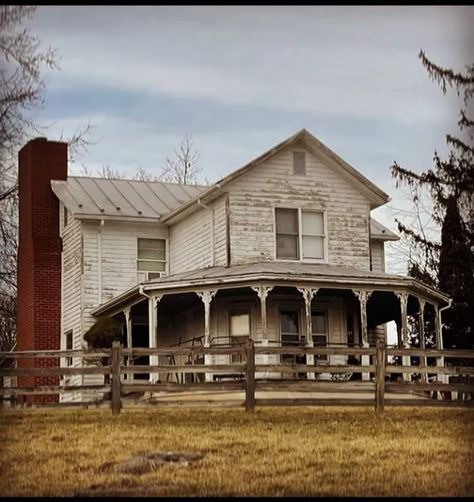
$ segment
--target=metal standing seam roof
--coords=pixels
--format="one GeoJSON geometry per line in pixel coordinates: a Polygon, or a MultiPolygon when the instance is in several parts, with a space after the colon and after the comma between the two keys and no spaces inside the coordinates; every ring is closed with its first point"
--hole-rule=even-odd
{"type": "MultiPolygon", "coordinates": [[[[157,219],[182,205],[206,190],[209,187],[197,185],[185,185],[161,182],[148,182],[132,180],[85,177],[78,177],[70,176],[67,181],[51,180],[52,190],[63,203],[75,216],[80,217],[94,216],[148,218],[157,219]]],[[[371,237],[375,239],[390,240],[398,240],[398,236],[371,217],[371,237]]]]}
{"type": "Polygon", "coordinates": [[[157,182],[148,182],[132,180],[69,176],[66,181],[52,180],[51,185],[53,192],[76,217],[98,216],[117,217],[132,217],[157,219],[198,195],[207,188],[206,186],[192,185],[182,185],[173,183],[157,182]]]}
{"type": "Polygon", "coordinates": [[[371,238],[381,240],[399,240],[399,236],[393,232],[371,217],[370,222],[370,226],[371,238]]]}

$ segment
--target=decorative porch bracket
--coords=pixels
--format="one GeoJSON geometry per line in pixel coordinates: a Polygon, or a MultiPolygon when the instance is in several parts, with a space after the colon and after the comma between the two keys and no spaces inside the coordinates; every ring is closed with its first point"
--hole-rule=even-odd
{"type": "Polygon", "coordinates": [[[401,335],[402,341],[404,348],[409,348],[408,334],[407,325],[407,311],[408,293],[402,292],[395,292],[395,294],[399,300],[400,304],[401,314],[401,335]]]}
{"type": "MultiPolygon", "coordinates": [[[[407,318],[407,313],[408,293],[404,292],[395,292],[395,294],[399,300],[400,304],[401,316],[401,337],[404,348],[410,348],[410,344],[408,339],[407,318]]],[[[411,366],[411,361],[410,356],[402,356],[402,362],[403,366],[411,366]]],[[[411,381],[411,374],[403,373],[402,377],[404,381],[411,381]]]]}
{"type": "MultiPolygon", "coordinates": [[[[312,330],[312,320],[311,303],[314,297],[317,293],[319,288],[298,287],[297,289],[303,296],[305,302],[306,324],[306,347],[313,347],[312,330]]],[[[315,358],[313,354],[307,354],[306,357],[306,365],[314,365],[315,358]]],[[[313,380],[315,379],[315,373],[308,373],[308,379],[313,380]]]]}
{"type": "MultiPolygon", "coordinates": [[[[210,305],[213,298],[217,292],[217,290],[206,290],[195,293],[200,297],[204,304],[205,318],[204,344],[204,347],[210,347],[210,305]]],[[[208,365],[212,363],[212,356],[208,354],[204,354],[204,364],[208,365]]],[[[205,381],[212,381],[212,373],[205,373],[205,381]]]]}
{"type": "Polygon", "coordinates": [[[204,347],[210,347],[210,305],[213,298],[217,292],[217,290],[207,290],[195,293],[200,297],[204,304],[205,316],[204,347]]]}
{"type": "Polygon", "coordinates": [[[261,314],[262,336],[263,339],[267,339],[267,326],[266,303],[266,299],[269,293],[273,288],[273,286],[264,286],[260,285],[258,286],[251,286],[251,289],[256,292],[260,299],[261,307],[261,314]]]}
{"type": "Polygon", "coordinates": [[[367,303],[373,291],[365,290],[353,290],[354,294],[356,295],[359,300],[362,332],[362,343],[363,347],[368,347],[369,343],[368,340],[367,317],[367,303]]]}
{"type": "MultiPolygon", "coordinates": [[[[369,345],[368,337],[367,318],[367,303],[373,291],[365,290],[352,290],[359,300],[360,308],[362,344],[363,347],[368,347],[369,345]]],[[[362,365],[370,365],[370,356],[362,355],[362,365]]],[[[362,373],[362,380],[366,381],[370,379],[370,373],[362,373]]]]}
{"type": "MultiPolygon", "coordinates": [[[[149,303],[148,314],[149,312],[149,348],[157,348],[158,344],[157,323],[157,312],[158,304],[161,300],[163,295],[151,296],[148,301],[149,303]]],[[[154,355],[150,357],[150,365],[159,365],[158,356],[154,355]]],[[[156,373],[150,373],[150,381],[155,384],[158,381],[159,375],[156,373]]]]}
{"type": "MultiPolygon", "coordinates": [[[[126,325],[126,333],[127,347],[131,349],[132,343],[132,332],[131,311],[131,307],[127,307],[123,309],[123,313],[125,317],[126,325]]],[[[130,355],[127,359],[127,365],[130,365],[131,356],[130,355]]]]}
{"type": "MultiPolygon", "coordinates": [[[[426,347],[425,334],[425,323],[424,316],[425,304],[426,304],[425,300],[419,297],[418,299],[419,305],[419,329],[420,343],[420,347],[423,351],[426,347]]],[[[426,367],[427,363],[427,359],[425,355],[420,358],[420,362],[422,366],[426,367]]],[[[425,381],[427,380],[427,374],[423,372],[422,376],[422,380],[425,381]]]]}
{"type": "MultiPolygon", "coordinates": [[[[436,348],[439,350],[443,350],[443,343],[441,333],[441,313],[438,305],[433,304],[434,310],[434,318],[435,332],[436,348]]],[[[437,380],[442,383],[448,383],[448,377],[442,374],[438,374],[437,380]]],[[[444,367],[444,357],[438,357],[436,360],[436,365],[439,367],[444,367]]],[[[439,392],[438,397],[439,399],[439,392]]]]}
{"type": "Polygon", "coordinates": [[[303,296],[305,302],[306,322],[306,344],[311,347],[312,344],[312,325],[311,304],[312,300],[317,293],[319,288],[298,287],[297,289],[303,296]]]}

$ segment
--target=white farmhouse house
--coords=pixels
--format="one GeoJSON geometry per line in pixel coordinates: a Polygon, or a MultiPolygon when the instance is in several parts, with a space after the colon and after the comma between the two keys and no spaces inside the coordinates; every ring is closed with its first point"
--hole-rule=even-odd
{"type": "MultiPolygon", "coordinates": [[[[439,309],[448,305],[448,296],[414,279],[385,273],[384,242],[399,238],[371,217],[371,211],[389,201],[388,195],[304,129],[211,186],[200,186],[67,176],[66,145],[39,138],[25,146],[20,157],[20,223],[19,286],[19,348],[82,348],[84,334],[99,316],[111,316],[122,323],[128,347],[163,347],[195,344],[207,346],[243,343],[248,337],[263,345],[373,344],[377,336],[386,336],[385,322],[397,322],[400,346],[408,344],[407,315],[422,315],[428,307],[435,314],[437,342],[440,347],[439,309]],[[29,258],[28,231],[37,242],[42,231],[24,227],[46,210],[52,233],[34,253],[57,257],[56,265],[59,291],[51,281],[51,267],[47,284],[35,279],[36,289],[24,277],[33,271],[35,277],[40,277],[45,258],[29,258]],[[42,321],[39,300],[56,306],[48,328],[58,334],[47,341],[36,326],[33,337],[25,333],[42,321]],[[35,200],[35,190],[41,192],[36,205],[25,200],[35,200]],[[40,207],[47,197],[52,198],[47,209],[40,207]],[[62,247],[50,236],[56,232],[62,247]],[[31,309],[40,316],[27,318],[31,309]]],[[[209,356],[204,363],[225,363],[229,356],[209,356]]],[[[308,356],[308,364],[328,364],[324,357],[308,356]]],[[[164,379],[164,375],[136,374],[135,378],[164,379]]],[[[79,359],[70,359],[63,364],[81,364],[79,359]]]]}

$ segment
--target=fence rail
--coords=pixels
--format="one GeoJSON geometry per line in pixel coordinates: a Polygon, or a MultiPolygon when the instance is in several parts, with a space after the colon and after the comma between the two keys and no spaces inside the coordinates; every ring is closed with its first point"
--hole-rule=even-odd
{"type": "Polygon", "coordinates": [[[422,406],[471,406],[474,402],[474,363],[468,366],[439,364],[442,359],[474,360],[474,351],[460,350],[408,349],[386,346],[383,341],[378,340],[375,347],[257,347],[251,339],[246,345],[237,347],[122,348],[116,341],[112,348],[93,351],[70,350],[48,351],[0,352],[0,361],[30,361],[26,367],[0,368],[0,377],[16,377],[29,383],[0,388],[0,396],[9,396],[13,405],[19,397],[33,400],[38,396],[56,396],[69,393],[82,392],[102,396],[100,402],[109,402],[113,413],[119,413],[123,405],[123,396],[132,393],[219,391],[244,393],[244,399],[211,401],[203,398],[198,401],[163,399],[158,402],[158,406],[178,405],[245,406],[246,411],[253,411],[256,406],[275,405],[326,405],[330,404],[353,405],[374,403],[376,412],[382,412],[385,406],[411,405],[422,406]],[[326,397],[256,398],[256,392],[281,391],[292,393],[321,393],[326,397]],[[106,377],[104,383],[73,385],[59,381],[59,377],[90,376],[106,377]],[[228,356],[229,364],[204,364],[204,358],[198,363],[195,357],[205,355],[228,356]],[[414,357],[419,359],[418,364],[408,365],[387,364],[390,356],[414,357]],[[52,357],[57,361],[77,358],[83,362],[82,367],[50,366],[52,357]],[[353,356],[361,358],[364,364],[346,363],[336,365],[331,356],[353,356]],[[466,398],[460,401],[436,400],[431,397],[453,392],[466,398]],[[156,381],[163,374],[183,375],[182,382],[156,381]],[[47,386],[42,381],[35,385],[30,381],[44,377],[57,378],[57,384],[47,386]],[[170,364],[170,356],[188,356],[188,363],[170,364]],[[148,364],[131,364],[132,358],[148,356],[148,364]],[[414,397],[408,400],[386,395],[391,394],[410,394],[414,397]],[[274,356],[281,361],[261,363],[266,356],[274,356]],[[405,380],[410,375],[420,375],[421,381],[405,380]],[[427,357],[434,358],[437,366],[426,365],[427,357]],[[130,375],[144,375],[147,380],[134,380],[130,375]],[[168,364],[160,364],[159,356],[168,357],[168,364]],[[93,360],[97,364],[105,359],[109,362],[105,365],[92,365],[93,360]],[[283,356],[294,356],[294,362],[284,360],[283,356]],[[242,362],[232,362],[232,356],[238,356],[242,362]],[[323,374],[335,380],[319,380],[323,374]],[[393,381],[393,376],[398,374],[402,381],[393,381]],[[280,379],[270,378],[269,374],[277,374],[280,379]],[[354,375],[360,375],[362,380],[353,380],[354,375]],[[445,382],[450,376],[459,380],[445,382]],[[325,361],[317,360],[318,356],[327,357],[325,361]],[[31,367],[36,361],[42,367],[31,367]],[[208,375],[213,381],[204,381],[208,375]],[[336,397],[328,397],[332,392],[336,397]]]}

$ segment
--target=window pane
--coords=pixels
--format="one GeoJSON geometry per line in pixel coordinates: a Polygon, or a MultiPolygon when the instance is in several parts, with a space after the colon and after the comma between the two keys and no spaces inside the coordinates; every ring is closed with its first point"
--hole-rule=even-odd
{"type": "Polygon", "coordinates": [[[165,258],[164,254],[164,250],[147,250],[149,249],[141,250],[139,248],[138,253],[138,259],[153,260],[164,260],[165,258]]]}
{"type": "Polygon", "coordinates": [[[302,213],[302,219],[303,235],[324,235],[324,222],[323,213],[304,211],[302,213]]]}
{"type": "Polygon", "coordinates": [[[299,259],[298,246],[298,236],[286,235],[281,234],[277,236],[277,248],[276,253],[278,258],[299,259]]]}
{"type": "Polygon", "coordinates": [[[142,239],[138,238],[138,259],[162,260],[166,260],[166,247],[165,240],[161,239],[142,239]]]}
{"type": "MultiPolygon", "coordinates": [[[[287,345],[292,346],[298,346],[300,343],[299,335],[294,335],[282,334],[281,337],[281,341],[283,346],[287,345]]],[[[291,356],[292,358],[295,356],[291,356]]]]}
{"type": "Polygon", "coordinates": [[[325,346],[326,344],[326,340],[327,340],[325,335],[315,335],[311,338],[313,338],[313,342],[315,346],[325,346]]]}
{"type": "Polygon", "coordinates": [[[324,312],[313,312],[312,315],[312,332],[315,333],[325,333],[327,332],[326,327],[326,316],[324,312]]]}
{"type": "Polygon", "coordinates": [[[146,249],[164,249],[165,247],[165,240],[161,239],[148,239],[138,238],[138,248],[139,250],[146,249]]]}
{"type": "Polygon", "coordinates": [[[250,324],[249,314],[231,314],[231,336],[248,336],[250,333],[250,324]]]}
{"type": "Polygon", "coordinates": [[[307,258],[320,259],[324,258],[324,238],[322,237],[303,236],[303,258],[307,258]]]}
{"type": "Polygon", "coordinates": [[[275,208],[276,224],[276,233],[278,234],[282,233],[287,234],[298,234],[298,209],[287,209],[275,208]]]}
{"type": "Polygon", "coordinates": [[[66,350],[72,350],[73,346],[73,333],[72,331],[68,331],[66,334],[66,350]]]}
{"type": "Polygon", "coordinates": [[[281,333],[292,333],[299,334],[298,312],[296,311],[281,311],[281,333]]]}
{"type": "Polygon", "coordinates": [[[137,269],[140,271],[164,271],[165,269],[165,262],[153,261],[144,261],[142,260],[137,262],[137,269]]]}

